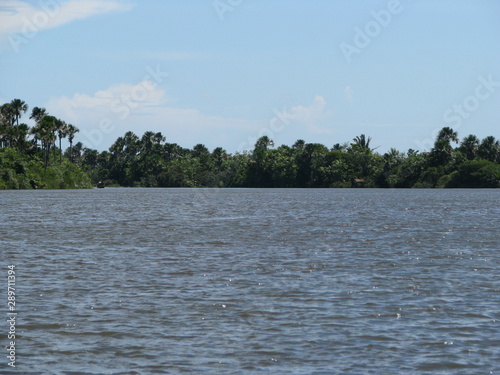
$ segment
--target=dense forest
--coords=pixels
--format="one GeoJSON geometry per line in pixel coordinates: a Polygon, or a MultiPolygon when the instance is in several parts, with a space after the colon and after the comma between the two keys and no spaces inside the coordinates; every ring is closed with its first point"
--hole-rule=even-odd
{"type": "Polygon", "coordinates": [[[291,146],[276,146],[266,135],[258,139],[252,151],[232,154],[219,147],[211,151],[201,143],[189,149],[167,142],[164,134],[147,131],[140,137],[130,131],[117,139],[107,152],[86,148],[81,142],[72,143],[79,129],[49,114],[44,108],[34,107],[29,116],[36,124],[32,127],[19,121],[28,111],[28,105],[18,98],[0,106],[0,189],[55,188],[84,188],[101,183],[107,186],[152,187],[253,187],[318,188],[369,187],[392,188],[473,188],[477,187],[492,188],[500,187],[500,142],[491,135],[481,140],[473,134],[459,140],[457,132],[448,127],[442,127],[430,152],[410,150],[404,153],[393,148],[381,155],[372,148],[371,138],[361,134],[349,142],[334,145],[330,148],[322,144],[297,141],[291,146]],[[63,152],[60,142],[67,137],[70,146],[63,152]]]}
{"type": "Polygon", "coordinates": [[[34,120],[36,125],[30,128],[26,123],[20,123],[20,119],[28,110],[28,105],[20,99],[15,99],[10,102],[0,106],[0,189],[38,189],[91,188],[93,185],[88,175],[82,167],[62,155],[61,148],[61,139],[68,137],[71,146],[74,137],[79,129],[47,114],[45,109],[36,107],[32,110],[30,118],[34,120]],[[59,149],[55,146],[59,138],[59,149]]]}

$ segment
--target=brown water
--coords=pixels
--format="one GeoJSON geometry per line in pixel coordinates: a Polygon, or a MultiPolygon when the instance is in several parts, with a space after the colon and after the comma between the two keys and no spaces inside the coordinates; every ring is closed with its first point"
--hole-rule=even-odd
{"type": "MultiPolygon", "coordinates": [[[[0,191],[0,239],[3,310],[7,313],[7,264],[16,265],[17,306],[16,369],[9,369],[6,349],[0,359],[0,374],[427,374],[500,374],[500,215],[498,190],[387,190],[133,189],[105,189],[86,191],[0,191]]],[[[0,340],[7,347],[8,324],[5,320],[0,340]]]]}

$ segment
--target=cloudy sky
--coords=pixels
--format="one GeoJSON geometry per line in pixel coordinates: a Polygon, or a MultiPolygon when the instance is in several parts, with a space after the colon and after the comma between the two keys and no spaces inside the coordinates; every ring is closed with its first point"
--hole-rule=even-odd
{"type": "MultiPolygon", "coordinates": [[[[372,137],[372,143],[382,153],[391,148],[429,150],[437,131],[444,126],[451,126],[463,137],[472,132],[482,138],[488,135],[500,136],[500,1],[496,0],[314,0],[38,0],[34,1],[0,0],[0,104],[18,97],[33,106],[46,107],[49,113],[81,128],[76,140],[98,150],[106,150],[115,139],[130,130],[139,135],[148,130],[161,131],[169,141],[189,148],[201,142],[211,149],[221,145],[230,152],[251,149],[258,136],[268,135],[278,144],[292,145],[298,138],[330,146],[348,141],[363,133],[372,137]]],[[[23,121],[32,124],[26,115],[23,121]]]]}

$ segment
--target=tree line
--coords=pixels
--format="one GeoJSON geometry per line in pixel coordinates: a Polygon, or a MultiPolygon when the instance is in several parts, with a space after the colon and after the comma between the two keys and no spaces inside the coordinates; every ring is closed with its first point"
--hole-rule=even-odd
{"type": "Polygon", "coordinates": [[[268,136],[259,137],[252,151],[231,154],[219,146],[211,151],[204,144],[197,144],[191,150],[166,141],[166,137],[160,132],[146,131],[141,137],[129,131],[115,141],[109,150],[100,152],[84,146],[81,142],[73,143],[77,128],[48,114],[45,109],[34,107],[30,116],[37,124],[30,129],[26,124],[19,124],[19,119],[28,109],[24,101],[15,100],[0,107],[0,148],[16,148],[20,152],[36,155],[43,161],[45,167],[66,160],[86,171],[94,184],[101,182],[108,186],[175,187],[262,187],[307,188],[352,187],[409,188],[461,187],[500,187],[500,141],[491,135],[481,140],[476,135],[469,135],[460,140],[456,131],[448,127],[442,128],[437,136],[432,149],[426,153],[413,150],[402,152],[392,148],[384,154],[379,154],[372,146],[372,139],[364,134],[354,137],[352,141],[328,147],[322,144],[297,140],[292,146],[284,145],[276,146],[268,136]],[[70,145],[63,153],[60,140],[67,137],[70,145]]]}
{"type": "Polygon", "coordinates": [[[79,128],[48,114],[45,108],[34,107],[30,114],[30,119],[34,119],[35,125],[31,127],[24,123],[19,123],[22,116],[28,112],[29,107],[25,102],[19,99],[15,99],[0,106],[0,189],[58,188],[88,188],[93,186],[87,173],[83,169],[63,156],[61,144],[62,139],[68,138],[71,150],[74,138],[79,128]]]}
{"type": "MultiPolygon", "coordinates": [[[[48,114],[45,108],[34,107],[31,112],[30,119],[35,120],[35,126],[31,127],[24,123],[19,124],[20,117],[28,111],[28,105],[23,101],[19,99],[14,99],[9,103],[3,104],[0,108],[0,147],[13,147],[25,152],[30,153],[35,152],[40,148],[43,153],[44,164],[46,168],[50,159],[50,150],[53,149],[55,159],[56,155],[56,141],[59,140],[59,150],[61,150],[61,142],[63,138],[68,138],[71,148],[75,135],[79,130],[77,127],[48,114]],[[32,140],[28,141],[28,136],[32,136],[32,140]]],[[[60,162],[63,158],[60,154],[60,162]]]]}

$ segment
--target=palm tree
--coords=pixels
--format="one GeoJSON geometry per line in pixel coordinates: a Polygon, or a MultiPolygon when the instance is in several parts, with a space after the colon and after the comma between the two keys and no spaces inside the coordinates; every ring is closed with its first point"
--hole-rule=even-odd
{"type": "Polygon", "coordinates": [[[139,138],[136,134],[131,131],[129,131],[124,134],[123,140],[124,144],[124,151],[127,155],[129,157],[134,157],[137,155],[139,143],[139,138]]]}
{"type": "Polygon", "coordinates": [[[357,136],[353,139],[354,143],[351,143],[351,149],[354,151],[370,154],[374,149],[370,149],[370,147],[371,137],[366,137],[364,133],[359,136],[357,136]]]}
{"type": "Polygon", "coordinates": [[[12,147],[15,139],[16,139],[16,129],[14,126],[10,126],[5,129],[5,131],[4,136],[7,147],[12,147]]]}
{"type": "Polygon", "coordinates": [[[15,116],[15,111],[11,103],[4,103],[0,108],[0,112],[7,126],[13,126],[15,122],[16,117],[15,116]]]}
{"type": "Polygon", "coordinates": [[[454,151],[450,143],[451,142],[459,143],[458,135],[456,131],[449,127],[443,127],[439,132],[436,138],[433,149],[431,151],[431,158],[432,162],[435,166],[448,164],[452,159],[454,151]]]}
{"type": "Polygon", "coordinates": [[[448,141],[444,139],[437,139],[434,146],[431,150],[430,155],[433,166],[440,166],[448,164],[451,160],[453,156],[453,149],[448,141]]]}
{"type": "Polygon", "coordinates": [[[62,153],[61,140],[67,136],[68,130],[68,125],[67,123],[63,121],[59,121],[57,124],[57,134],[59,139],[60,159],[60,163],[62,163],[62,153]]]}
{"type": "Polygon", "coordinates": [[[217,166],[219,167],[222,165],[223,161],[227,159],[228,155],[226,151],[221,147],[216,147],[212,152],[212,157],[214,160],[217,166]]]}
{"type": "Polygon", "coordinates": [[[67,134],[68,140],[70,144],[70,161],[73,162],[73,140],[76,133],[79,132],[79,129],[75,126],[71,124],[68,124],[67,127],[67,134]]]}
{"type": "Polygon", "coordinates": [[[151,151],[155,146],[155,148],[163,142],[164,142],[166,138],[159,132],[155,133],[151,131],[146,131],[139,142],[140,146],[141,149],[147,151],[147,152],[151,151]]]}
{"type": "Polygon", "coordinates": [[[169,162],[182,156],[182,150],[180,146],[174,143],[165,143],[162,147],[161,154],[162,152],[163,157],[166,162],[169,162]]]}
{"type": "Polygon", "coordinates": [[[85,149],[84,145],[80,142],[77,142],[70,150],[71,154],[70,156],[70,160],[75,163],[81,163],[81,156],[82,156],[85,149]]]}
{"type": "Polygon", "coordinates": [[[21,124],[11,128],[15,131],[13,133],[13,137],[12,141],[19,149],[24,151],[25,149],[26,142],[26,138],[29,132],[29,127],[27,124],[21,123],[21,124]]]}
{"type": "Polygon", "coordinates": [[[8,129],[12,124],[12,118],[10,114],[10,104],[5,104],[1,106],[0,107],[0,147],[6,147],[8,146],[7,141],[7,137],[8,129]]]}
{"type": "Polygon", "coordinates": [[[40,140],[39,136],[41,128],[40,125],[42,119],[46,116],[48,116],[48,113],[45,108],[35,107],[34,107],[29,118],[34,120],[36,124],[35,127],[32,128],[30,133],[33,135],[33,142],[36,149],[38,140],[40,140]]]}
{"type": "Polygon", "coordinates": [[[27,112],[28,108],[28,105],[23,101],[19,99],[13,99],[10,104],[12,108],[13,114],[17,125],[19,125],[19,119],[22,115],[22,114],[27,112]]]}
{"type": "Polygon", "coordinates": [[[500,158],[500,141],[496,140],[494,136],[488,136],[482,140],[480,145],[478,149],[478,155],[482,158],[494,162],[498,161],[500,158]]]}
{"type": "Polygon", "coordinates": [[[437,136],[436,142],[440,140],[443,140],[448,142],[452,141],[456,143],[460,142],[459,141],[457,132],[452,129],[453,128],[447,127],[443,127],[440,131],[437,136]]]}
{"type": "Polygon", "coordinates": [[[305,145],[305,141],[303,139],[299,139],[294,143],[295,144],[291,147],[296,150],[300,150],[304,149],[305,145]]]}
{"type": "Polygon", "coordinates": [[[349,147],[349,143],[347,142],[346,142],[342,144],[338,143],[334,144],[332,148],[332,151],[340,152],[344,152],[348,151],[349,147]]]}
{"type": "Polygon", "coordinates": [[[5,138],[7,127],[0,119],[0,148],[5,147],[6,145],[6,140],[5,138]]]}
{"type": "Polygon", "coordinates": [[[474,135],[470,134],[461,141],[460,148],[459,148],[463,153],[466,156],[467,160],[474,160],[477,156],[477,154],[480,142],[478,138],[474,135]]]}
{"type": "Polygon", "coordinates": [[[43,117],[48,115],[48,113],[45,108],[35,107],[34,107],[31,114],[30,119],[34,119],[36,123],[39,123],[40,121],[43,117]]]}
{"type": "Polygon", "coordinates": [[[57,123],[58,121],[57,119],[51,123],[47,122],[46,128],[45,131],[44,138],[46,146],[46,158],[47,156],[46,165],[47,166],[50,160],[50,151],[51,147],[53,148],[54,152],[54,160],[56,156],[55,153],[55,144],[57,138],[56,133],[57,127],[58,127],[57,123]]]}
{"type": "Polygon", "coordinates": [[[118,158],[119,157],[123,154],[125,147],[125,142],[123,137],[118,137],[113,144],[113,145],[110,146],[110,151],[112,155],[113,156],[118,158]]]}
{"type": "Polygon", "coordinates": [[[155,146],[156,145],[160,145],[164,142],[166,141],[166,137],[161,134],[163,133],[160,132],[156,132],[153,138],[155,146]]]}
{"type": "Polygon", "coordinates": [[[262,136],[257,140],[255,145],[254,148],[254,153],[257,151],[267,151],[268,147],[270,147],[274,146],[274,142],[267,136],[262,136]]]}
{"type": "Polygon", "coordinates": [[[207,147],[203,144],[198,144],[194,146],[192,152],[193,157],[197,157],[199,158],[204,156],[210,154],[210,153],[207,147]]]}
{"type": "Polygon", "coordinates": [[[58,124],[61,121],[52,116],[44,116],[31,130],[31,134],[33,134],[35,138],[41,141],[42,145],[42,149],[44,153],[44,167],[46,168],[48,165],[50,153],[50,147],[55,144],[56,138],[56,132],[58,128],[58,124]]]}

